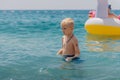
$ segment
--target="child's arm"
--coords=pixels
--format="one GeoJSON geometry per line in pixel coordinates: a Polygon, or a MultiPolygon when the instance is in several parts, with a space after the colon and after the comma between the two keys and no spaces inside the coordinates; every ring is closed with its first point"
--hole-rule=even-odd
{"type": "Polygon", "coordinates": [[[62,47],[57,53],[57,55],[62,55],[63,51],[63,37],[62,40],[62,47]]]}
{"type": "Polygon", "coordinates": [[[112,18],[116,18],[119,19],[118,16],[113,13],[108,13],[108,17],[112,18]]]}
{"type": "Polygon", "coordinates": [[[74,57],[79,57],[80,53],[79,45],[78,44],[78,40],[76,39],[74,43],[75,55],[74,57]]]}
{"type": "Polygon", "coordinates": [[[60,49],[57,53],[57,55],[62,55],[62,51],[64,50],[60,49]]]}

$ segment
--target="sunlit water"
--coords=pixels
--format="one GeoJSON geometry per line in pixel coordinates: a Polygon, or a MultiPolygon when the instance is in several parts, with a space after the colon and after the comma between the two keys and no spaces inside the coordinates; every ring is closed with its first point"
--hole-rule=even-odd
{"type": "MultiPolygon", "coordinates": [[[[88,19],[87,15],[88,11],[81,10],[69,11],[58,11],[60,10],[52,11],[48,11],[46,10],[40,11],[34,10],[36,11],[0,11],[0,80],[120,80],[120,36],[99,36],[91,35],[87,34],[84,28],[84,24],[87,19],[88,19]],[[79,43],[80,51],[81,52],[80,59],[79,61],[71,62],[70,63],[63,61],[61,57],[55,54],[61,47],[61,38],[63,34],[62,33],[60,27],[60,23],[62,19],[67,18],[65,17],[70,17],[74,19],[75,23],[75,28],[74,33],[78,39],[79,43]]],[[[118,15],[120,12],[116,11],[118,15]]]]}

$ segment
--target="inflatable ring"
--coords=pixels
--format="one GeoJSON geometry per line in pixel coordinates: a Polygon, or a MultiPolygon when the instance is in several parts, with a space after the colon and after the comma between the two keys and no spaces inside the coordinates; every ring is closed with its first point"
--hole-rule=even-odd
{"type": "Polygon", "coordinates": [[[120,35],[120,20],[115,18],[99,18],[91,17],[93,18],[89,18],[85,23],[85,29],[88,33],[98,35],[120,35]]]}

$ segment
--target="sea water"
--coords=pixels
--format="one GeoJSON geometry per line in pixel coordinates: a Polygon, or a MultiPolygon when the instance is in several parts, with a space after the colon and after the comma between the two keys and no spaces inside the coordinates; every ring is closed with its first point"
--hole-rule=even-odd
{"type": "MultiPolygon", "coordinates": [[[[12,10],[1,10],[0,13],[0,80],[120,80],[120,37],[118,36],[100,36],[90,35],[85,31],[84,26],[85,21],[88,19],[88,10],[19,10],[16,11],[12,10]],[[63,61],[61,56],[56,55],[57,51],[61,48],[61,41],[62,35],[63,35],[60,27],[60,23],[62,19],[66,18],[67,17],[73,18],[75,22],[74,35],[78,38],[80,51],[81,52],[80,56],[80,60],[75,62],[67,62],[63,61]]],[[[119,15],[120,11],[114,11],[119,15]]]]}

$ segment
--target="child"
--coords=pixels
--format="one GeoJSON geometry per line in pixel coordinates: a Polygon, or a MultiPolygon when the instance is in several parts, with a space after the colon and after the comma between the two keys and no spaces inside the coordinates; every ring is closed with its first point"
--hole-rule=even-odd
{"type": "Polygon", "coordinates": [[[61,26],[64,36],[62,38],[62,48],[58,51],[57,55],[58,54],[64,57],[66,62],[67,60],[68,62],[73,60],[74,59],[78,58],[80,54],[79,46],[78,45],[78,41],[76,37],[75,37],[73,33],[74,25],[74,21],[70,18],[65,18],[63,21],[62,19],[61,26]]]}
{"type": "Polygon", "coordinates": [[[119,17],[113,13],[111,11],[111,5],[108,5],[108,17],[111,18],[115,18],[119,19],[119,17]]]}

